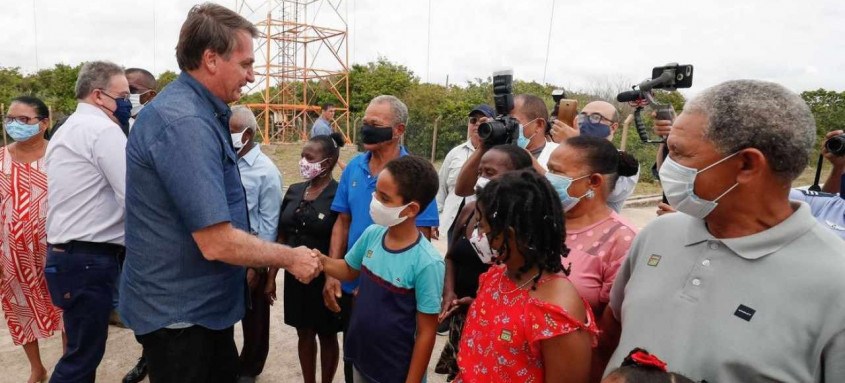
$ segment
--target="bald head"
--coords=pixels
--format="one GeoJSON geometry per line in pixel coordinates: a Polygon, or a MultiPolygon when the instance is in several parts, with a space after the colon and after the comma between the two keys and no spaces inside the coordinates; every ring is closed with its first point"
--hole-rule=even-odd
{"type": "Polygon", "coordinates": [[[604,118],[614,122],[615,123],[619,122],[619,117],[618,112],[615,107],[611,104],[605,101],[593,101],[584,106],[582,113],[590,114],[594,113],[598,113],[604,117],[604,118]]]}

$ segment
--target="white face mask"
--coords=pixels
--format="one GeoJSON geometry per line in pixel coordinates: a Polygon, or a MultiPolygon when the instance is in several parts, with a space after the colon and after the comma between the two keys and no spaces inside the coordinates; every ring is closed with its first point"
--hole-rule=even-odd
{"type": "Polygon", "coordinates": [[[391,227],[403,222],[407,219],[407,216],[399,217],[402,211],[412,203],[410,203],[395,207],[389,207],[377,200],[373,192],[370,205],[370,214],[373,221],[376,224],[387,227],[391,227]]]}
{"type": "Polygon", "coordinates": [[[700,219],[704,219],[708,215],[716,208],[719,200],[739,185],[736,183],[715,199],[710,201],[701,198],[695,194],[694,189],[696,176],[701,173],[721,163],[737,154],[736,152],[700,170],[680,165],[669,157],[666,157],[659,171],[660,182],[666,197],[670,205],[679,211],[700,219]]]}
{"type": "Polygon", "coordinates": [[[244,146],[245,144],[243,141],[243,135],[246,131],[245,129],[243,132],[231,134],[232,141],[233,143],[233,147],[236,151],[239,154],[241,150],[244,146]]]}
{"type": "Polygon", "coordinates": [[[491,180],[485,177],[478,177],[475,187],[476,192],[485,187],[490,181],[491,180]]]}
{"type": "Polygon", "coordinates": [[[476,227],[468,239],[475,250],[480,260],[485,264],[492,264],[498,256],[498,251],[491,249],[489,241],[486,235],[481,233],[477,227],[476,227]]]}
{"type": "Polygon", "coordinates": [[[136,116],[144,106],[145,105],[140,102],[140,97],[150,91],[147,91],[143,93],[134,94],[130,94],[129,96],[132,107],[131,113],[130,111],[131,116],[136,116]]]}

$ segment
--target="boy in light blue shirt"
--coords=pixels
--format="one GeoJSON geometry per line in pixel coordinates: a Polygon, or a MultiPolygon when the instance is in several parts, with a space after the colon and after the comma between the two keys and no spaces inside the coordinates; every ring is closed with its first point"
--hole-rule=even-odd
{"type": "Polygon", "coordinates": [[[355,381],[385,383],[412,381],[417,382],[424,381],[425,373],[435,341],[437,318],[440,308],[445,269],[443,258],[433,246],[417,229],[415,219],[434,199],[438,186],[438,176],[432,165],[426,160],[415,156],[404,156],[389,162],[378,178],[370,209],[375,225],[368,227],[342,260],[323,257],[324,269],[327,275],[343,280],[353,280],[361,274],[360,285],[344,347],[345,359],[353,364],[355,381]]]}

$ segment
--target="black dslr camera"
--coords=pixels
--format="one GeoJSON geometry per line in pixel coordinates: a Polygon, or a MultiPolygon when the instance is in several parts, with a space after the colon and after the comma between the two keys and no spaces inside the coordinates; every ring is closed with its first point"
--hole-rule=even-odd
{"type": "Polygon", "coordinates": [[[509,115],[514,106],[513,85],[513,74],[512,70],[505,70],[493,73],[493,83],[494,101],[496,112],[496,117],[492,120],[485,122],[478,127],[478,134],[487,148],[497,145],[504,144],[511,144],[516,142],[519,131],[519,121],[509,115]]]}
{"type": "Polygon", "coordinates": [[[845,134],[832,137],[825,142],[825,146],[828,151],[832,154],[836,156],[845,156],[845,134]]]}
{"type": "Polygon", "coordinates": [[[675,115],[671,105],[660,103],[654,99],[652,89],[661,89],[669,91],[673,91],[679,88],[688,88],[692,86],[693,70],[693,65],[680,65],[676,63],[671,63],[664,66],[652,68],[652,78],[635,85],[633,90],[619,93],[617,97],[617,102],[628,102],[635,110],[634,114],[635,126],[642,142],[647,143],[664,143],[665,139],[654,140],[650,139],[641,114],[645,106],[650,105],[655,109],[657,120],[674,120],[675,115]]]}

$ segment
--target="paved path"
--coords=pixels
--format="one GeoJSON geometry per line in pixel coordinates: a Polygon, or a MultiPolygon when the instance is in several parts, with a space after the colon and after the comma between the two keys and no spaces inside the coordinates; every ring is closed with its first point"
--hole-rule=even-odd
{"type": "MultiPolygon", "coordinates": [[[[302,380],[296,352],[297,340],[295,330],[283,324],[282,304],[276,304],[271,309],[271,337],[270,350],[264,373],[259,377],[258,382],[298,382],[302,380]]],[[[111,327],[104,358],[98,370],[97,377],[99,382],[120,382],[123,376],[135,363],[141,352],[141,347],[135,341],[130,330],[115,327],[111,327]]],[[[0,324],[0,383],[16,383],[25,382],[29,375],[29,367],[22,349],[13,345],[4,320],[0,324]]],[[[51,371],[61,354],[61,341],[58,335],[41,343],[42,360],[51,371]]],[[[632,221],[635,226],[642,227],[655,217],[655,207],[623,209],[623,215],[632,221]]],[[[433,367],[446,338],[439,335],[430,365],[428,382],[440,383],[445,381],[442,376],[433,373],[433,367]]],[[[240,348],[241,330],[238,324],[235,329],[237,342],[240,348]]],[[[441,251],[445,250],[445,241],[436,241],[435,244],[441,251]]],[[[342,382],[342,371],[336,375],[334,382],[342,382]]],[[[281,272],[277,284],[280,289],[283,285],[281,272]]],[[[282,291],[277,294],[282,297],[282,291]]]]}

